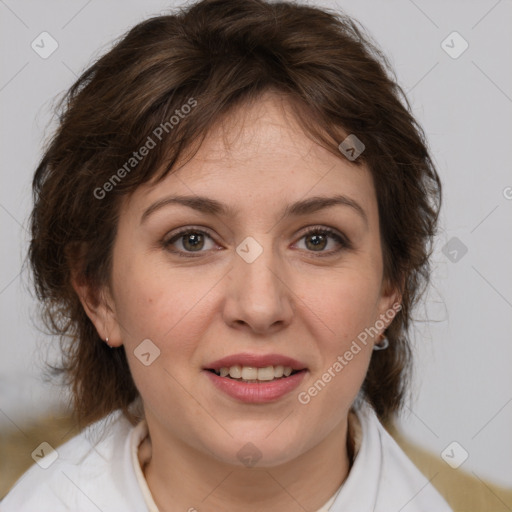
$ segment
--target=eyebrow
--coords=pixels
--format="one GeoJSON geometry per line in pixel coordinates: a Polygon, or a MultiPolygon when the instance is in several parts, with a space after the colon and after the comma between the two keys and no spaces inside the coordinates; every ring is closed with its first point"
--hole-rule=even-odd
{"type": "MultiPolygon", "coordinates": [[[[176,204],[186,206],[202,213],[218,216],[233,217],[236,215],[236,211],[230,207],[214,199],[202,196],[183,196],[170,196],[162,199],[154,203],[143,212],[140,223],[142,224],[148,217],[156,211],[166,206],[176,204]]],[[[329,196],[331,197],[316,196],[287,205],[283,212],[282,217],[301,216],[317,212],[324,209],[339,205],[350,207],[360,216],[368,227],[368,218],[365,211],[358,202],[351,198],[344,195],[329,196]]]]}

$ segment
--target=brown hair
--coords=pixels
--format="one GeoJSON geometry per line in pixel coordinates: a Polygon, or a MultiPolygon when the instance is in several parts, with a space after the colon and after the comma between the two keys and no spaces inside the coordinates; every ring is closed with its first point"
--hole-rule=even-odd
{"type": "Polygon", "coordinates": [[[346,134],[356,134],[366,148],[354,164],[366,163],[373,177],[379,208],[385,279],[402,293],[402,307],[386,331],[390,347],[373,355],[362,390],[383,421],[400,409],[406,394],[411,363],[408,335],[412,309],[427,285],[430,274],[429,260],[441,202],[441,184],[427,149],[424,134],[410,113],[410,107],[385,58],[357,23],[345,15],[287,2],[269,3],[262,0],[204,0],[174,14],[155,17],[136,25],[112,49],[84,72],[64,97],[60,107],[60,123],[36,171],[33,183],[34,205],[31,220],[32,238],[29,253],[38,298],[42,301],[48,326],[62,339],[62,369],[72,385],[75,409],[82,423],[88,424],[119,408],[130,417],[130,405],[138,396],[123,348],[110,349],[99,337],[71,284],[72,271],[98,289],[110,282],[111,258],[120,200],[146,181],[163,179],[186,152],[199,146],[206,133],[221,117],[270,90],[279,92],[296,106],[295,112],[306,134],[343,159],[337,146],[346,134]],[[156,144],[142,157],[133,161],[135,151],[151,142],[156,144]]]}

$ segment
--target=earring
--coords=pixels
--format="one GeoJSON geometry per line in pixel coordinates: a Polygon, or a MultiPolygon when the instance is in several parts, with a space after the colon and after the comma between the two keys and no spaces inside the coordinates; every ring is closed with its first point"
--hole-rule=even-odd
{"type": "Polygon", "coordinates": [[[380,333],[379,338],[380,343],[374,345],[373,350],[378,351],[387,349],[389,346],[389,341],[387,337],[380,333]]]}
{"type": "Polygon", "coordinates": [[[113,348],[109,343],[109,337],[106,337],[105,341],[109,347],[109,348],[113,348]]]}

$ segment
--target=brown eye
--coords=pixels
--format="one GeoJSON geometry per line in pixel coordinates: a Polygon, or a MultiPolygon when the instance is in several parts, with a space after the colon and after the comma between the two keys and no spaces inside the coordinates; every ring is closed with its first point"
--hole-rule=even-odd
{"type": "Polygon", "coordinates": [[[329,228],[319,227],[312,227],[302,236],[300,240],[305,240],[304,244],[306,252],[319,253],[314,256],[328,256],[336,254],[345,249],[349,249],[352,247],[348,239],[344,236],[329,228]]]}
{"type": "Polygon", "coordinates": [[[182,244],[185,249],[193,251],[200,250],[204,245],[204,236],[199,233],[189,233],[191,234],[182,235],[182,244]]]}
{"type": "Polygon", "coordinates": [[[305,236],[306,241],[306,245],[308,249],[315,251],[322,250],[327,246],[328,238],[325,234],[321,233],[322,234],[314,234],[305,236]]]}
{"type": "Polygon", "coordinates": [[[195,229],[189,229],[179,232],[170,238],[162,242],[163,247],[170,252],[175,253],[181,256],[189,256],[193,253],[197,253],[198,255],[214,248],[214,243],[212,237],[204,231],[195,229]]]}

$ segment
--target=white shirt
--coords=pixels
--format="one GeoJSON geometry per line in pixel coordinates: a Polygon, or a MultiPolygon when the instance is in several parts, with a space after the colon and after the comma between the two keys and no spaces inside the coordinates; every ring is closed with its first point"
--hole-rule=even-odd
{"type": "MultiPolygon", "coordinates": [[[[0,512],[158,512],[138,460],[137,448],[147,433],[145,423],[141,423],[135,427],[118,411],[92,425],[57,449],[58,458],[45,470],[45,458],[29,469],[18,481],[0,504],[0,512]]],[[[409,512],[451,512],[452,510],[429,482],[406,456],[380,423],[373,409],[363,401],[356,412],[360,425],[360,439],[356,446],[356,456],[348,476],[339,489],[318,512],[388,512],[392,511],[409,512]]]]}

